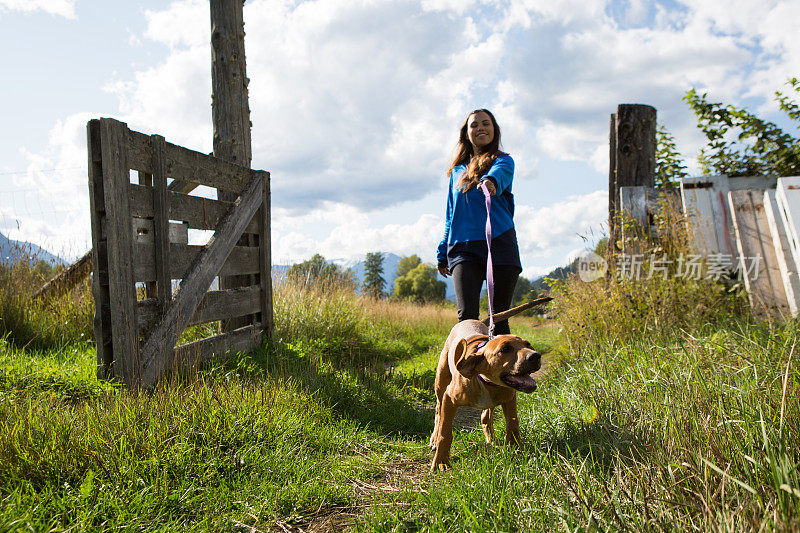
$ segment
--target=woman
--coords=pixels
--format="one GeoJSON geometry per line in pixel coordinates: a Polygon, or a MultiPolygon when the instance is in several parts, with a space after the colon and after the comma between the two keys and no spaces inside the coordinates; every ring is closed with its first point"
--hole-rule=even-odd
{"type": "MultiPolygon", "coordinates": [[[[447,202],[444,236],[437,250],[438,270],[443,276],[452,275],[455,288],[459,320],[479,319],[479,296],[486,274],[487,250],[485,235],[486,213],[485,198],[479,184],[484,183],[492,196],[491,209],[492,240],[491,244],[494,284],[493,311],[499,312],[509,308],[518,276],[522,270],[513,219],[514,205],[512,189],[514,162],[510,156],[500,150],[500,129],[492,113],[484,108],[470,113],[461,128],[456,154],[447,173],[450,180],[447,202]]],[[[495,335],[510,333],[508,321],[495,324],[495,335]]]]}

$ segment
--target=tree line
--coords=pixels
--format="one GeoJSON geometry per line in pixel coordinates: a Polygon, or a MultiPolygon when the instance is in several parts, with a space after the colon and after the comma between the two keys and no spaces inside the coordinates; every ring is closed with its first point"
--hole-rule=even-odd
{"type": "MultiPolygon", "coordinates": [[[[445,301],[446,291],[446,283],[438,279],[438,272],[433,264],[425,263],[415,254],[401,258],[398,264],[393,287],[389,293],[385,291],[386,280],[384,276],[384,254],[380,252],[371,252],[366,254],[364,279],[360,287],[361,293],[376,299],[390,298],[397,300],[421,303],[437,303],[445,301]]],[[[323,288],[343,288],[354,291],[359,288],[351,270],[327,261],[321,254],[315,254],[311,259],[293,265],[287,272],[287,278],[292,281],[323,288]]],[[[537,288],[533,281],[520,276],[511,305],[516,305],[538,298],[542,287],[537,288]]],[[[486,309],[486,295],[481,303],[486,309]]]]}

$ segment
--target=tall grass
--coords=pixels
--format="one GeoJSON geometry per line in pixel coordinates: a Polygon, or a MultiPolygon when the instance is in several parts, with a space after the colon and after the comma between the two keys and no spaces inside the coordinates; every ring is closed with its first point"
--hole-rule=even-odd
{"type": "Polygon", "coordinates": [[[427,442],[432,423],[434,363],[456,315],[452,308],[381,301],[355,295],[346,286],[282,283],[275,284],[275,339],[259,351],[230,358],[192,374],[163,380],[153,392],[135,394],[95,378],[95,357],[90,343],[53,344],[59,348],[34,351],[8,334],[0,339],[0,530],[270,530],[455,531],[652,530],[687,531],[800,530],[800,373],[797,324],[764,323],[747,315],[742,297],[715,283],[663,280],[638,283],[610,279],[590,284],[569,279],[555,289],[559,324],[517,317],[511,326],[546,354],[549,364],[535,394],[519,396],[523,448],[486,447],[476,421],[458,423],[453,446],[453,472],[430,474],[427,442]]]}
{"type": "Polygon", "coordinates": [[[426,409],[419,404],[415,390],[403,391],[405,381],[388,376],[382,363],[417,356],[439,340],[446,310],[404,304],[394,310],[384,303],[356,296],[352,291],[277,284],[275,293],[276,336],[264,349],[223,361],[192,375],[163,380],[154,392],[135,394],[95,379],[92,346],[77,344],[46,352],[31,351],[7,336],[0,339],[0,530],[127,529],[145,530],[240,529],[303,525],[319,515],[352,509],[362,497],[361,490],[392,454],[391,442],[402,444],[431,430],[426,409]],[[393,312],[403,324],[395,327],[393,312]]]}
{"type": "Polygon", "coordinates": [[[23,260],[11,262],[0,262],[0,335],[4,335],[15,345],[40,350],[59,349],[69,344],[91,341],[93,334],[92,328],[93,304],[89,282],[85,282],[68,294],[46,305],[31,297],[48,279],[54,270],[42,267],[36,262],[23,260]]]}

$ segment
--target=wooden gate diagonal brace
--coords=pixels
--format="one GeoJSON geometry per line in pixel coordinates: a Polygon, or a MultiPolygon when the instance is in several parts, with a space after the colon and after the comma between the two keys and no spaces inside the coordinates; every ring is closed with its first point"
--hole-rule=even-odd
{"type": "Polygon", "coordinates": [[[252,178],[241,195],[234,203],[218,225],[215,234],[194,261],[174,297],[168,304],[160,322],[151,329],[140,349],[142,385],[146,388],[152,388],[166,367],[169,359],[174,352],[174,347],[181,332],[186,328],[213,279],[217,275],[245,229],[263,202],[263,189],[267,173],[263,171],[252,171],[252,178]]]}

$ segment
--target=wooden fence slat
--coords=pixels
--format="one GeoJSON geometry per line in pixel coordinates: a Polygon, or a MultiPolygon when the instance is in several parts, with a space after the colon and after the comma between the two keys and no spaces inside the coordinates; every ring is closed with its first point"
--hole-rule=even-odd
{"type": "MultiPolygon", "coordinates": [[[[231,202],[210,199],[178,193],[168,190],[167,194],[168,216],[169,220],[179,220],[185,222],[190,229],[211,230],[215,229],[219,220],[230,208],[231,202]]],[[[153,217],[153,189],[131,184],[129,191],[131,210],[133,216],[142,217],[153,217]]],[[[250,222],[246,228],[244,233],[259,233],[258,225],[255,220],[250,222]]]]}
{"type": "Polygon", "coordinates": [[[259,246],[260,290],[261,314],[260,319],[266,337],[271,336],[274,330],[273,318],[273,303],[271,269],[271,200],[270,177],[269,172],[263,172],[264,180],[262,206],[257,215],[259,228],[258,238],[259,246]]]}
{"type": "MultiPolygon", "coordinates": [[[[261,311],[260,294],[261,290],[259,286],[252,286],[243,288],[220,291],[210,291],[206,292],[196,310],[188,322],[186,327],[198,324],[255,313],[261,311]]],[[[157,299],[148,299],[137,302],[138,329],[141,335],[146,334],[155,324],[162,310],[157,299]]]]}
{"type": "MultiPolygon", "coordinates": [[[[250,247],[236,246],[233,250],[220,271],[220,275],[254,274],[259,272],[259,252],[257,247],[250,247]]],[[[170,264],[169,275],[171,279],[182,279],[186,277],[187,273],[196,257],[203,251],[204,246],[197,245],[169,244],[170,264]]],[[[156,280],[157,275],[155,265],[154,248],[152,244],[134,244],[134,282],[146,282],[156,280]]]]}
{"type": "MultiPolygon", "coordinates": [[[[250,179],[250,169],[233,164],[203,153],[165,142],[163,152],[167,177],[195,184],[217,188],[239,194],[250,179]]],[[[149,136],[135,131],[129,131],[126,144],[130,150],[129,168],[149,173],[153,173],[149,136]]]]}
{"type": "Polygon", "coordinates": [[[107,214],[107,222],[106,226],[111,320],[113,347],[113,375],[131,387],[138,381],[138,342],[135,313],[136,296],[133,275],[133,247],[131,231],[131,222],[127,191],[130,179],[126,145],[127,125],[111,119],[100,119],[100,128],[105,206],[107,214]]]}
{"type": "Polygon", "coordinates": [[[105,211],[100,126],[100,120],[92,120],[87,123],[87,137],[92,246],[91,254],[93,270],[95,274],[92,278],[92,290],[95,306],[93,325],[97,357],[97,379],[108,379],[112,377],[113,349],[110,325],[110,293],[108,285],[108,275],[107,254],[101,252],[105,247],[105,236],[103,230],[105,211]],[[101,270],[107,274],[101,275],[101,270]]]}
{"type": "Polygon", "coordinates": [[[777,184],[778,176],[739,176],[728,178],[729,191],[740,190],[760,190],[775,189],[777,184]]]}
{"type": "Polygon", "coordinates": [[[743,276],[751,306],[759,314],[780,318],[788,316],[790,312],[774,249],[772,238],[763,203],[763,192],[752,190],[730,191],[728,195],[735,231],[736,240],[742,260],[750,262],[750,258],[759,257],[758,271],[753,273],[752,277],[745,272],[743,276]]]}
{"type": "Polygon", "coordinates": [[[800,279],[792,256],[787,234],[787,230],[776,199],[776,190],[764,190],[764,204],[765,212],[770,228],[777,261],[786,295],[788,305],[792,316],[797,316],[800,309],[800,279]]]}
{"type": "Polygon", "coordinates": [[[624,216],[633,219],[642,227],[647,227],[648,223],[647,208],[647,191],[651,188],[644,186],[628,186],[624,187],[620,187],[620,210],[624,216]]]}
{"type": "Polygon", "coordinates": [[[151,145],[153,173],[153,208],[154,214],[153,221],[156,280],[158,300],[162,311],[172,297],[172,286],[170,272],[171,257],[170,252],[170,242],[188,244],[188,230],[185,224],[170,224],[168,213],[167,180],[164,157],[165,139],[157,134],[150,137],[151,145]],[[180,228],[180,232],[173,233],[173,228],[180,228]]]}
{"type": "Polygon", "coordinates": [[[645,249],[644,245],[634,245],[637,240],[648,237],[653,238],[659,237],[657,229],[652,223],[656,216],[667,217],[673,217],[678,210],[680,202],[679,189],[675,188],[667,188],[659,189],[643,186],[632,186],[628,187],[620,187],[620,211],[624,217],[620,230],[623,253],[630,255],[640,253],[645,249]],[[632,227],[631,222],[635,222],[638,227],[632,227]],[[666,212],[661,211],[666,208],[666,212]]]}
{"type": "Polygon", "coordinates": [[[787,230],[787,235],[796,270],[800,273],[800,177],[783,177],[778,180],[776,192],[776,199],[778,203],[780,212],[787,230]]]}
{"type": "Polygon", "coordinates": [[[174,350],[174,360],[181,368],[190,368],[228,352],[244,352],[252,349],[260,344],[262,335],[262,329],[259,324],[254,324],[231,331],[180,346],[174,350]]]}
{"type": "Polygon", "coordinates": [[[719,253],[731,256],[734,261],[738,260],[737,249],[734,242],[733,225],[728,203],[727,196],[730,189],[727,176],[703,176],[681,179],[681,195],[684,211],[691,226],[691,233],[698,252],[707,255],[719,253]]]}
{"type": "Polygon", "coordinates": [[[60,272],[47,282],[34,293],[33,300],[39,299],[43,302],[47,302],[51,299],[66,293],[87,277],[92,270],[92,252],[90,251],[60,272]]]}
{"type": "Polygon", "coordinates": [[[641,253],[644,248],[644,243],[640,241],[649,234],[649,226],[647,204],[647,191],[650,187],[642,186],[627,186],[619,188],[619,197],[620,227],[618,233],[621,237],[622,250],[624,254],[631,255],[641,253]]]}
{"type": "Polygon", "coordinates": [[[148,388],[153,386],[167,363],[179,335],[183,331],[213,279],[219,272],[248,223],[262,203],[263,195],[263,176],[256,172],[250,172],[253,176],[241,196],[219,224],[215,236],[196,258],[183,281],[179,290],[167,307],[159,323],[154,326],[146,338],[141,349],[142,384],[148,388]]]}

